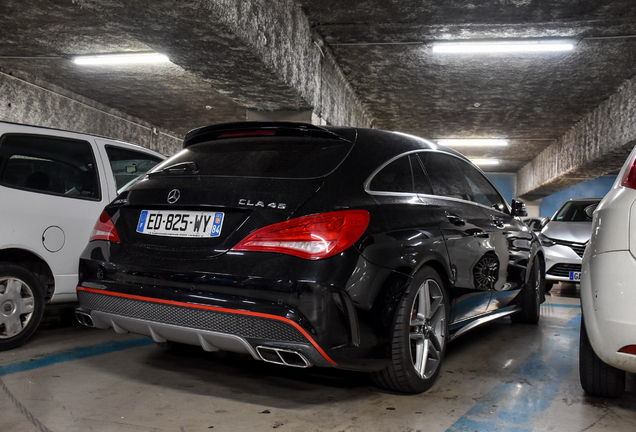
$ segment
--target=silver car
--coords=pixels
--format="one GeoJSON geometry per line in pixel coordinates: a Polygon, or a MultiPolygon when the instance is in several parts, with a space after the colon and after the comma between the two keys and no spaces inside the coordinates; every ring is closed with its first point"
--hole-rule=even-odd
{"type": "Polygon", "coordinates": [[[580,281],[582,257],[591,235],[592,219],[593,212],[602,198],[571,199],[564,203],[542,230],[539,236],[545,251],[546,267],[546,290],[550,289],[554,283],[562,281],[577,283],[580,281]]]}
{"type": "Polygon", "coordinates": [[[536,232],[540,232],[550,219],[549,217],[533,217],[531,218],[526,218],[522,220],[529,227],[534,231],[536,232]]]}

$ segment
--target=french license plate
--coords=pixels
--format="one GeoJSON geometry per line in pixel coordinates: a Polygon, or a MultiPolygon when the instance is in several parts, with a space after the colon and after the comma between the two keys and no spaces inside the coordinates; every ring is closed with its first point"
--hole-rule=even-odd
{"type": "Polygon", "coordinates": [[[139,221],[137,227],[137,232],[152,235],[178,237],[219,237],[221,233],[224,217],[224,213],[220,212],[171,211],[161,210],[143,210],[140,215],[139,221]]]}
{"type": "Polygon", "coordinates": [[[577,272],[571,271],[569,273],[569,280],[579,282],[580,280],[581,272],[577,272]]]}

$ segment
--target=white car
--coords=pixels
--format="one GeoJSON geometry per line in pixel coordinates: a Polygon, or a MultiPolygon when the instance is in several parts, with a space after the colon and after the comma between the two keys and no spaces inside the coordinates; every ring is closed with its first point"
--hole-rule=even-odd
{"type": "Polygon", "coordinates": [[[603,199],[594,213],[591,238],[583,257],[581,281],[581,295],[582,315],[579,358],[580,381],[585,392],[591,395],[610,397],[619,397],[625,388],[625,371],[636,374],[636,290],[634,286],[636,273],[636,147],[620,172],[611,190],[603,199]]]}
{"type": "Polygon", "coordinates": [[[87,243],[96,221],[106,204],[113,200],[123,188],[166,157],[156,152],[131,144],[99,137],[50,129],[0,122],[0,350],[11,349],[26,341],[36,329],[42,316],[45,303],[77,302],[76,291],[79,257],[87,243]]]}
{"type": "Polygon", "coordinates": [[[582,256],[591,235],[592,219],[592,213],[600,201],[600,198],[580,198],[566,201],[542,229],[539,238],[544,248],[546,264],[546,291],[549,291],[554,283],[563,282],[579,283],[581,271],[582,256]]]}

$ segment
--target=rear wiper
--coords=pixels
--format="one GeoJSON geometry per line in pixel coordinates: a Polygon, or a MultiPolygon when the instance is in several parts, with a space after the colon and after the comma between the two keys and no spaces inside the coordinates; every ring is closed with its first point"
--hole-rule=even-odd
{"type": "Polygon", "coordinates": [[[195,162],[189,161],[191,162],[183,162],[168,166],[160,170],[149,173],[149,175],[166,174],[195,174],[195,175],[199,173],[198,167],[195,162]]]}

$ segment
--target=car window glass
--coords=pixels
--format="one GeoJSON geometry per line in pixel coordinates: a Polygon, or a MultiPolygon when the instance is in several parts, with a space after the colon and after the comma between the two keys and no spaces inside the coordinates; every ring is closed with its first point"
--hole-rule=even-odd
{"type": "Polygon", "coordinates": [[[591,205],[597,205],[599,201],[595,200],[593,201],[571,201],[564,204],[559,210],[555,216],[553,220],[565,222],[588,222],[592,219],[586,214],[585,209],[591,205]]]}
{"type": "Polygon", "coordinates": [[[107,144],[106,151],[114,177],[118,194],[128,185],[159,163],[163,159],[145,153],[118,147],[107,144]]]}
{"type": "Polygon", "coordinates": [[[463,175],[454,164],[451,156],[429,152],[423,152],[418,154],[430,182],[435,195],[467,200],[470,199],[463,175]]]}
{"type": "MultiPolygon", "coordinates": [[[[198,143],[190,146],[171,158],[166,164],[174,165],[181,163],[194,162],[199,170],[198,175],[207,176],[302,179],[315,178],[325,176],[337,168],[351,150],[352,143],[340,140],[299,137],[261,137],[257,138],[232,139],[198,143]]],[[[152,173],[158,173],[166,166],[162,165],[152,173]]]]}
{"type": "Polygon", "coordinates": [[[48,194],[95,200],[99,200],[101,196],[95,161],[92,149],[89,143],[84,141],[55,137],[35,135],[6,134],[0,141],[0,184],[11,187],[35,191],[48,194]]]}
{"type": "Polygon", "coordinates": [[[413,179],[411,171],[411,167],[408,156],[402,156],[387,165],[376,174],[370,183],[369,188],[372,191],[379,191],[405,193],[413,193],[413,179]]]}
{"type": "Polygon", "coordinates": [[[464,175],[471,190],[473,201],[486,206],[504,212],[507,208],[507,207],[503,198],[482,173],[464,161],[457,159],[456,163],[464,175]]]}
{"type": "Polygon", "coordinates": [[[424,170],[419,161],[419,158],[415,155],[410,155],[409,157],[411,162],[414,184],[414,189],[416,193],[422,194],[433,195],[433,190],[431,184],[424,170]]]}

